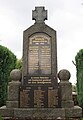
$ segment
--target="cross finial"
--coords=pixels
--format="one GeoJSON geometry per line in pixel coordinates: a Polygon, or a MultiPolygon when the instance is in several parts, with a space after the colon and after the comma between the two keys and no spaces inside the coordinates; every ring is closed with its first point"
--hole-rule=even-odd
{"type": "Polygon", "coordinates": [[[46,21],[47,19],[47,9],[46,11],[44,7],[35,7],[35,10],[32,11],[32,20],[35,20],[37,24],[38,23],[43,23],[45,19],[46,21]]]}

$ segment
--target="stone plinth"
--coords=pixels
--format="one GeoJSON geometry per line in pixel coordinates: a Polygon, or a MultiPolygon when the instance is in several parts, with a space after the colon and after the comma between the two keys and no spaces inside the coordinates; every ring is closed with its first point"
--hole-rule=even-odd
{"type": "Polygon", "coordinates": [[[14,116],[14,112],[13,108],[8,108],[5,106],[4,106],[0,108],[0,116],[4,118],[7,117],[5,118],[10,118],[14,116]]]}
{"type": "Polygon", "coordinates": [[[63,118],[65,117],[65,112],[64,108],[59,108],[55,109],[49,108],[39,108],[41,109],[34,108],[30,109],[32,108],[28,109],[15,109],[14,111],[14,115],[17,117],[23,118],[21,117],[26,118],[32,118],[33,119],[34,118],[39,119],[37,118],[48,119],[52,119],[56,118],[60,116],[63,118]]]}
{"type": "Polygon", "coordinates": [[[73,119],[77,118],[81,118],[82,116],[81,112],[82,112],[80,107],[75,107],[71,108],[53,108],[55,109],[51,108],[39,108],[41,109],[37,108],[39,109],[35,108],[0,108],[0,114],[3,118],[7,117],[16,119],[20,120],[18,119],[24,120],[26,119],[31,120],[29,119],[34,120],[36,119],[37,120],[42,120],[40,119],[45,120],[57,120],[57,118],[66,119],[66,120],[70,118],[75,118],[73,119]]]}
{"type": "Polygon", "coordinates": [[[65,117],[68,118],[76,118],[74,117],[78,118],[79,117],[77,116],[82,117],[82,110],[79,106],[75,106],[71,108],[65,108],[65,117]]]}

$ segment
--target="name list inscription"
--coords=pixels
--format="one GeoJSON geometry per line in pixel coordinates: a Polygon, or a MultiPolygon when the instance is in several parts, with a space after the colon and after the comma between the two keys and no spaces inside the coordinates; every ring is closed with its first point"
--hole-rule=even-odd
{"type": "Polygon", "coordinates": [[[51,40],[49,36],[45,34],[37,34],[29,38],[29,46],[28,61],[28,73],[31,74],[51,74],[51,40]]]}
{"type": "Polygon", "coordinates": [[[34,86],[33,88],[29,86],[22,88],[20,88],[20,107],[23,108],[48,108],[46,107],[51,108],[53,108],[57,106],[58,105],[57,90],[57,89],[52,88],[54,87],[43,87],[45,86],[39,87],[41,86],[36,87],[34,86]]]}

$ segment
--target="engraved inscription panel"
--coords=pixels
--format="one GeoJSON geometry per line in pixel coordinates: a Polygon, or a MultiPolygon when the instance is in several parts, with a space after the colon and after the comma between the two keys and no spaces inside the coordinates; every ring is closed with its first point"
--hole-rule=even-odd
{"type": "Polygon", "coordinates": [[[48,107],[55,107],[56,105],[56,103],[58,103],[58,102],[57,91],[58,93],[57,89],[53,89],[53,87],[48,87],[48,107]]]}
{"type": "Polygon", "coordinates": [[[31,87],[27,86],[28,87],[24,87],[20,88],[20,107],[23,108],[53,108],[58,106],[57,90],[58,89],[54,89],[51,85],[50,87],[44,86],[37,86],[39,87],[35,86],[31,87]]]}
{"type": "Polygon", "coordinates": [[[31,84],[37,84],[35,85],[42,84],[51,84],[52,82],[50,81],[52,80],[48,78],[50,77],[30,77],[32,78],[28,79],[28,85],[31,84]]]}
{"type": "Polygon", "coordinates": [[[28,55],[28,73],[31,74],[41,74],[39,75],[44,74],[51,74],[51,39],[48,35],[44,34],[37,34],[29,38],[29,48],[28,52],[29,50],[28,55]]]}
{"type": "Polygon", "coordinates": [[[51,85],[56,87],[57,89],[58,84],[56,80],[56,76],[47,75],[45,76],[46,75],[42,76],[37,75],[39,76],[30,76],[32,75],[28,76],[29,75],[25,76],[24,77],[24,85],[32,85],[30,86],[39,85],[37,86],[42,85],[44,85],[51,86],[51,85]]]}
{"type": "Polygon", "coordinates": [[[34,107],[37,108],[37,107],[40,108],[44,108],[45,106],[45,93],[46,95],[45,90],[42,90],[41,87],[37,87],[39,88],[36,90],[34,90],[34,107]]]}
{"type": "Polygon", "coordinates": [[[30,107],[32,106],[32,102],[33,102],[31,98],[32,95],[30,94],[32,94],[31,89],[31,87],[26,87],[26,89],[24,88],[20,88],[20,107],[25,107],[23,108],[30,107]]]}

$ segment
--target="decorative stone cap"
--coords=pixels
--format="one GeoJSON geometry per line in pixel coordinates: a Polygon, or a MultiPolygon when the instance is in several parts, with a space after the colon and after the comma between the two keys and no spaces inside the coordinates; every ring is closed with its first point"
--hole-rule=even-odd
{"type": "Polygon", "coordinates": [[[69,71],[65,69],[61,69],[63,70],[60,70],[58,74],[58,78],[63,81],[68,81],[70,79],[71,75],[69,71]]]}
{"type": "Polygon", "coordinates": [[[20,81],[22,77],[22,75],[21,70],[17,69],[15,69],[11,71],[10,76],[11,80],[16,81],[20,81]]]}

